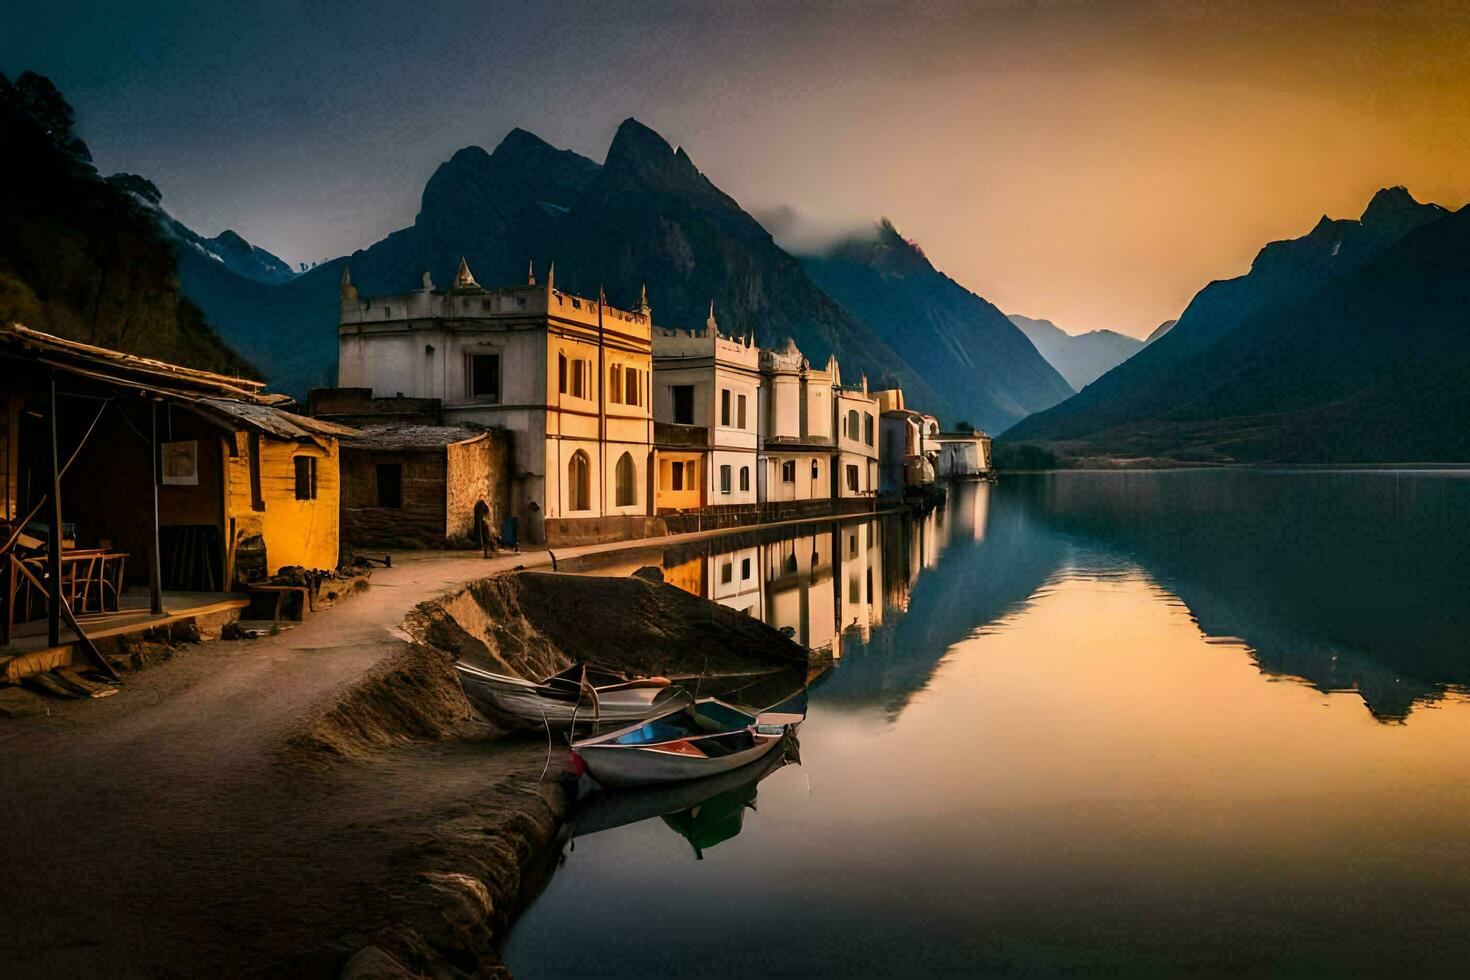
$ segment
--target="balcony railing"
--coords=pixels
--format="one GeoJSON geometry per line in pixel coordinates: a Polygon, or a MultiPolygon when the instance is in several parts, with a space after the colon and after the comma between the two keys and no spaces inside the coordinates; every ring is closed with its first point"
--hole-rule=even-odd
{"type": "Polygon", "coordinates": [[[701,448],[709,445],[708,427],[660,422],[654,422],[654,442],[659,446],[701,448]]]}

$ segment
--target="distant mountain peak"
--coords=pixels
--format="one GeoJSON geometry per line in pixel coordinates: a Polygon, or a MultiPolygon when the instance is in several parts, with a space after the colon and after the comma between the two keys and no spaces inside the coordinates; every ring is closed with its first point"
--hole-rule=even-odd
{"type": "Polygon", "coordinates": [[[620,124],[607,153],[603,168],[612,176],[654,186],[686,183],[701,176],[688,154],[681,147],[677,150],[657,132],[633,117],[629,117],[620,124]]]}
{"type": "Polygon", "coordinates": [[[1400,185],[1381,189],[1375,193],[1363,213],[1360,222],[1367,229],[1382,229],[1395,233],[1401,233],[1424,222],[1427,218],[1448,212],[1438,205],[1422,203],[1413,198],[1406,188],[1400,185]]]}

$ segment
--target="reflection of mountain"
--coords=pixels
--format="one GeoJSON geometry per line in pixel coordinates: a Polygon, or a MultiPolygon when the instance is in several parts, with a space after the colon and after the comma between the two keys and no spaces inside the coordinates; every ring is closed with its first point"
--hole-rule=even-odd
{"type": "Polygon", "coordinates": [[[1125,549],[1189,607],[1206,635],[1239,637],[1251,646],[1263,672],[1300,677],[1323,691],[1356,689],[1377,719],[1404,720],[1415,705],[1438,698],[1445,685],[1470,683],[1470,664],[1463,655],[1470,624],[1470,573],[1462,518],[1470,501],[1470,480],[1396,473],[1208,472],[1062,474],[1008,480],[1003,498],[1016,498],[1039,525],[1125,549]]]}
{"type": "Polygon", "coordinates": [[[1038,526],[1020,503],[984,484],[954,484],[948,505],[920,522],[890,522],[885,526],[884,592],[889,604],[906,605],[904,614],[887,617],[867,642],[845,642],[840,665],[812,695],[822,704],[859,708],[880,708],[890,719],[897,716],[915,693],[923,689],[950,648],[982,626],[1014,612],[1063,564],[1068,550],[1065,538],[1038,526]],[[942,562],[944,574],[925,575],[924,570],[942,562]]]}

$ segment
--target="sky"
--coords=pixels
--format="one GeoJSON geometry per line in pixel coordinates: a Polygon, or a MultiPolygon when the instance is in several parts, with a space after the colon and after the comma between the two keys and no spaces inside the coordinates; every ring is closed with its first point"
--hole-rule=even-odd
{"type": "Polygon", "coordinates": [[[686,150],[703,172],[755,214],[790,207],[811,239],[889,217],[942,270],[1007,311],[1051,319],[1071,333],[1104,328],[1141,336],[1180,311],[1207,281],[1243,274],[1262,243],[1305,233],[1321,215],[1357,217],[1376,188],[1402,183],[1418,198],[1458,208],[1470,198],[1470,3],[1153,3],[631,2],[286,3],[0,3],[0,70],[11,77],[28,68],[50,76],[77,109],[78,126],[102,172],[137,172],[155,181],[173,215],[207,236],[229,228],[295,264],[350,253],[413,221],[423,186],[438,164],[464,145],[492,147],[515,125],[600,161],[620,120],[634,115],[686,150]]]}

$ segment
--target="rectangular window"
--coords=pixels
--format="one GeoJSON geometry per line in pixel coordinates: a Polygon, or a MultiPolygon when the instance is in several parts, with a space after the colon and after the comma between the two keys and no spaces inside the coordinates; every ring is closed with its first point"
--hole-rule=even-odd
{"type": "Polygon", "coordinates": [[[783,483],[794,483],[796,479],[796,460],[786,460],[781,462],[781,478],[783,483]]]}
{"type": "Polygon", "coordinates": [[[638,370],[630,367],[624,369],[625,379],[621,401],[626,404],[636,406],[642,404],[641,393],[641,376],[638,370]]]}
{"type": "Polygon", "coordinates": [[[295,500],[311,500],[317,497],[317,483],[316,479],[317,461],[315,457],[307,456],[298,456],[294,458],[295,476],[295,500]]]}
{"type": "Polygon", "coordinates": [[[691,461],[685,463],[685,481],[687,489],[693,490],[698,489],[698,481],[696,463],[691,461]]]}
{"type": "Polygon", "coordinates": [[[748,492],[750,489],[750,468],[743,466],[740,471],[739,483],[739,487],[742,492],[748,492]]]}
{"type": "Polygon", "coordinates": [[[694,425],[694,385],[675,385],[670,388],[672,400],[672,420],[675,424],[694,425]]]}
{"type": "Polygon", "coordinates": [[[720,489],[722,494],[727,494],[731,493],[731,487],[732,467],[727,464],[720,467],[720,489]]]}
{"type": "Polygon", "coordinates": [[[742,559],[741,572],[741,577],[742,581],[750,580],[751,574],[751,559],[748,557],[742,559]]]}
{"type": "Polygon", "coordinates": [[[724,562],[721,568],[721,584],[728,584],[732,582],[733,576],[733,562],[724,562]]]}
{"type": "Polygon", "coordinates": [[[610,391],[609,400],[614,403],[623,402],[623,370],[621,365],[615,364],[610,366],[609,370],[610,382],[609,387],[610,391]]]}
{"type": "Polygon", "coordinates": [[[742,430],[746,429],[747,415],[746,417],[747,401],[747,396],[744,394],[739,394],[738,400],[737,427],[742,430]]]}
{"type": "Polygon", "coordinates": [[[377,464],[376,469],[377,493],[378,506],[385,508],[402,508],[402,465],[397,463],[377,464]]]}
{"type": "Polygon", "coordinates": [[[848,490],[855,493],[859,491],[859,468],[855,465],[849,465],[846,467],[847,477],[848,490]]]}
{"type": "Polygon", "coordinates": [[[721,426],[729,426],[731,423],[731,392],[727,389],[721,389],[721,426]]]}
{"type": "Polygon", "coordinates": [[[869,413],[864,413],[864,442],[869,446],[874,446],[875,442],[874,427],[874,416],[869,413]]]}
{"type": "Polygon", "coordinates": [[[684,490],[684,463],[676,461],[671,464],[671,485],[670,489],[677,491],[684,490]]]}
{"type": "Polygon", "coordinates": [[[562,394],[568,393],[568,368],[567,359],[564,354],[558,354],[558,392],[562,394]]]}
{"type": "Polygon", "coordinates": [[[571,396],[579,398],[590,398],[590,361],[578,359],[572,361],[570,365],[571,375],[571,396]]]}
{"type": "Polygon", "coordinates": [[[820,474],[819,462],[817,460],[813,460],[811,464],[811,475],[814,480],[818,478],[820,474]]]}
{"type": "Polygon", "coordinates": [[[472,398],[491,401],[500,401],[500,358],[498,354],[473,354],[469,356],[470,368],[470,394],[472,398]]]}

